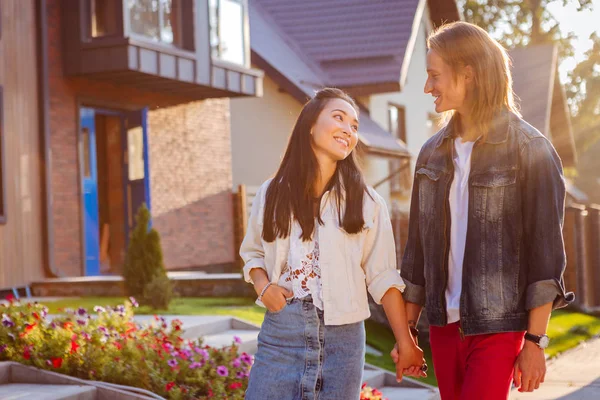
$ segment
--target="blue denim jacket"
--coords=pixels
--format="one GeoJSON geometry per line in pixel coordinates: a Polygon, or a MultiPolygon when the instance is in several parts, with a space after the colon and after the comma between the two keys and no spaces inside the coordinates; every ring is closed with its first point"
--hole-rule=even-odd
{"type": "MultiPolygon", "coordinates": [[[[469,210],[460,304],[460,314],[462,329],[466,335],[527,330],[528,310],[553,301],[553,308],[563,307],[574,300],[574,293],[565,293],[563,278],[566,260],[562,232],[564,211],[565,189],[561,161],[551,143],[538,131],[513,113],[504,112],[494,121],[486,138],[480,138],[474,146],[469,181],[469,210]]],[[[453,155],[453,124],[451,120],[448,125],[426,142],[418,156],[411,202],[408,238],[401,269],[401,275],[406,285],[403,298],[407,301],[425,306],[429,323],[435,326],[445,326],[447,322],[445,298],[448,276],[448,260],[450,232],[449,191],[454,174],[453,155]]]]}

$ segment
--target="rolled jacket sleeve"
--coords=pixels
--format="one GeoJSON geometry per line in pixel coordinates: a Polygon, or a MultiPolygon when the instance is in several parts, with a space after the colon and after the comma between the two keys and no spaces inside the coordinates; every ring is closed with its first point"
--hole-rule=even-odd
{"type": "Polygon", "coordinates": [[[262,210],[264,206],[264,200],[266,188],[270,180],[260,187],[253,201],[246,234],[242,242],[239,253],[245,264],[243,270],[244,280],[249,283],[254,284],[250,276],[250,271],[255,268],[260,268],[267,271],[264,258],[264,250],[262,242],[262,210]]]}
{"type": "MultiPolygon", "coordinates": [[[[425,306],[425,287],[424,258],[419,222],[419,181],[415,171],[412,190],[409,219],[409,225],[407,241],[401,265],[401,276],[406,284],[406,288],[403,294],[404,300],[421,306],[425,306]]],[[[423,156],[420,154],[419,159],[423,156]]]]}
{"type": "Polygon", "coordinates": [[[563,276],[566,265],[566,257],[563,236],[564,208],[566,192],[561,161],[552,144],[544,137],[535,137],[525,144],[521,152],[521,160],[522,166],[521,173],[523,208],[523,231],[525,239],[525,250],[528,269],[527,273],[526,308],[529,310],[553,302],[553,308],[563,307],[574,301],[574,294],[565,292],[563,276]]]}
{"type": "Polygon", "coordinates": [[[375,210],[375,214],[372,221],[367,221],[367,225],[372,222],[372,226],[368,230],[366,234],[365,245],[365,249],[362,263],[366,276],[367,288],[373,299],[377,304],[381,304],[381,300],[387,291],[391,288],[396,288],[402,293],[406,286],[401,278],[397,269],[396,253],[392,227],[391,222],[385,201],[373,190],[370,193],[376,203],[375,210]]]}

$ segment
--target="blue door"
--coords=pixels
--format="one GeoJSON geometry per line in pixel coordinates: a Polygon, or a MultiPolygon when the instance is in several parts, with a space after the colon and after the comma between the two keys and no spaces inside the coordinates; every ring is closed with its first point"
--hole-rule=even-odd
{"type": "Polygon", "coordinates": [[[96,145],[95,114],[93,109],[82,107],[80,110],[80,131],[79,140],[81,160],[82,191],[83,201],[83,219],[85,258],[84,266],[85,276],[100,275],[99,249],[99,220],[98,197],[98,178],[96,145]]]}
{"type": "Polygon", "coordinates": [[[125,118],[125,137],[123,141],[124,147],[125,171],[124,171],[127,199],[126,219],[128,220],[126,237],[129,238],[129,232],[133,229],[135,222],[135,216],[143,203],[151,211],[149,164],[148,153],[148,138],[147,115],[147,108],[143,109],[126,113],[125,118]]]}

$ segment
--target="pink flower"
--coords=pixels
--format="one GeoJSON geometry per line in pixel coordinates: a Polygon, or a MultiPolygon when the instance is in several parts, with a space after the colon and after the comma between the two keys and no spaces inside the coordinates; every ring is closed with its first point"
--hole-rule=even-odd
{"type": "Polygon", "coordinates": [[[176,359],[172,359],[167,362],[167,363],[171,368],[175,368],[178,364],[177,360],[176,359]]]}
{"type": "Polygon", "coordinates": [[[139,307],[139,303],[136,301],[134,297],[129,297],[129,299],[133,306],[134,307],[136,308],[139,307]]]}
{"type": "Polygon", "coordinates": [[[223,377],[230,375],[228,369],[224,366],[218,366],[217,369],[217,374],[223,377]]]}
{"type": "Polygon", "coordinates": [[[242,341],[240,337],[236,336],[234,336],[234,339],[233,337],[235,343],[240,344],[242,343],[242,341]]]}
{"type": "Polygon", "coordinates": [[[189,368],[192,369],[201,368],[204,364],[204,362],[194,362],[190,364],[189,368]]]}
{"type": "Polygon", "coordinates": [[[250,355],[246,353],[242,353],[242,355],[240,358],[245,364],[250,365],[253,363],[253,357],[250,355]]]}

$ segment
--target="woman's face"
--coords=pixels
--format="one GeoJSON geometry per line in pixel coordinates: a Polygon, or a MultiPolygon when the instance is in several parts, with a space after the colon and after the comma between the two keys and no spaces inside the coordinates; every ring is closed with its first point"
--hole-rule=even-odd
{"type": "Polygon", "coordinates": [[[470,80],[469,71],[464,71],[455,75],[453,74],[452,67],[443,60],[435,50],[430,49],[427,54],[427,71],[428,77],[424,89],[424,93],[432,95],[435,99],[435,110],[439,113],[446,111],[455,110],[462,113],[468,110],[467,105],[467,85],[470,80]]]}
{"type": "Polygon", "coordinates": [[[356,147],[358,140],[358,118],[356,110],[347,102],[341,99],[331,99],[326,104],[320,114],[311,131],[312,139],[311,144],[314,152],[319,160],[323,156],[335,162],[345,159],[352,151],[356,147]]]}

